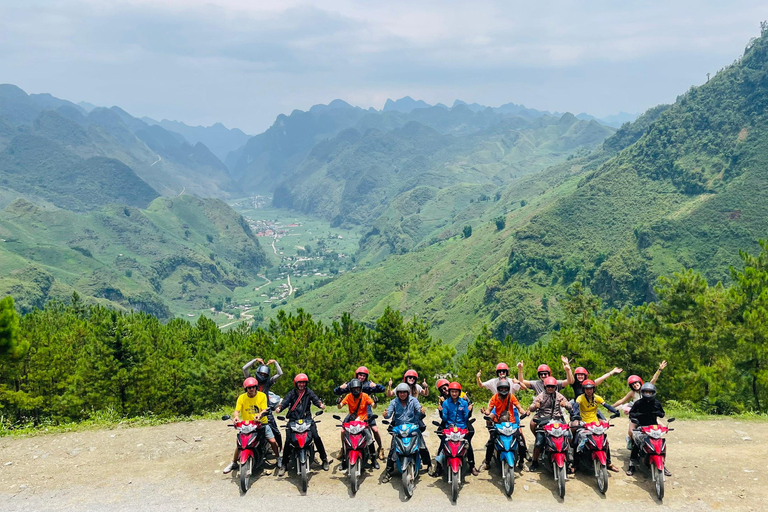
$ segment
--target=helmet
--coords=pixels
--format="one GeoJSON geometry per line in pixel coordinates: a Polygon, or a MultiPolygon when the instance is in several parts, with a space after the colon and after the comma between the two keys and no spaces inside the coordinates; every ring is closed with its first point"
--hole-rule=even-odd
{"type": "Polygon", "coordinates": [[[589,376],[589,372],[583,367],[578,367],[573,371],[574,375],[582,374],[586,376],[589,376]]]}
{"type": "Polygon", "coordinates": [[[630,387],[635,383],[639,382],[642,386],[643,382],[642,378],[636,375],[631,375],[628,379],[628,384],[630,387]]]}
{"type": "Polygon", "coordinates": [[[408,392],[410,395],[411,390],[409,385],[405,383],[399,383],[395,390],[396,394],[398,394],[401,392],[408,392]]]}
{"type": "Polygon", "coordinates": [[[256,377],[259,382],[262,383],[266,382],[269,378],[270,374],[270,369],[267,365],[262,365],[257,368],[256,373],[256,377]]]}
{"type": "Polygon", "coordinates": [[[552,377],[548,377],[543,380],[544,387],[545,386],[557,386],[558,384],[557,380],[552,377]]]}
{"type": "Polygon", "coordinates": [[[449,385],[449,390],[457,390],[461,391],[462,389],[460,383],[456,382],[451,382],[449,385]]]}
{"type": "Polygon", "coordinates": [[[258,382],[255,378],[251,377],[249,377],[244,380],[243,384],[243,388],[253,387],[258,386],[258,382]]]}
{"type": "Polygon", "coordinates": [[[413,377],[416,379],[418,379],[418,373],[414,370],[410,369],[406,371],[403,378],[403,381],[405,381],[405,379],[409,377],[413,377]]]}
{"type": "Polygon", "coordinates": [[[295,376],[294,381],[295,384],[299,384],[297,383],[302,382],[308,383],[309,380],[306,374],[302,373],[300,373],[295,376]]]}
{"type": "Polygon", "coordinates": [[[655,398],[656,394],[656,386],[651,383],[644,383],[641,388],[642,399],[649,400],[655,398]]]}
{"type": "Polygon", "coordinates": [[[352,394],[356,396],[359,395],[362,390],[362,383],[357,379],[352,379],[349,383],[348,387],[352,393],[352,394]]]}
{"type": "Polygon", "coordinates": [[[446,379],[438,379],[436,383],[436,387],[438,390],[442,387],[449,384],[449,381],[446,379]]]}
{"type": "Polygon", "coordinates": [[[551,370],[549,366],[545,364],[540,364],[537,369],[537,373],[539,373],[546,372],[551,374],[551,370]]]}
{"type": "Polygon", "coordinates": [[[588,380],[590,379],[583,381],[582,386],[584,388],[589,388],[594,389],[596,386],[595,382],[592,380],[588,380]]]}
{"type": "Polygon", "coordinates": [[[500,395],[505,396],[509,393],[510,389],[510,384],[508,380],[506,379],[500,379],[497,385],[497,390],[500,395]]]}
{"type": "Polygon", "coordinates": [[[497,375],[499,371],[507,371],[507,373],[509,373],[509,369],[508,365],[502,362],[497,364],[496,369],[497,375]]]}
{"type": "Polygon", "coordinates": [[[366,376],[369,375],[369,370],[364,366],[359,366],[355,372],[355,375],[360,374],[365,374],[366,376]]]}

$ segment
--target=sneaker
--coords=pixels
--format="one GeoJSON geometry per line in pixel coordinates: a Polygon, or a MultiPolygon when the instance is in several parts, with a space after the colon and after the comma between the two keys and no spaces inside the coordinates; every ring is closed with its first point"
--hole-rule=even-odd
{"type": "Polygon", "coordinates": [[[286,471],[286,467],[281,465],[279,468],[277,475],[279,477],[281,477],[285,475],[286,471]]]}
{"type": "Polygon", "coordinates": [[[483,461],[479,469],[479,471],[486,471],[490,465],[487,461],[483,461]]]}
{"type": "Polygon", "coordinates": [[[322,461],[322,467],[324,471],[328,471],[330,466],[329,463],[329,461],[327,459],[322,461]]]}
{"type": "Polygon", "coordinates": [[[237,468],[238,464],[235,462],[231,462],[229,465],[224,468],[223,473],[224,474],[228,474],[237,468]]]}
{"type": "Polygon", "coordinates": [[[635,472],[635,466],[632,464],[630,464],[626,472],[626,475],[629,476],[633,476],[635,472]]]}
{"type": "Polygon", "coordinates": [[[380,466],[376,458],[372,458],[371,461],[371,463],[374,469],[376,470],[380,469],[380,466]]]}
{"type": "Polygon", "coordinates": [[[479,472],[477,468],[473,467],[471,470],[472,475],[474,476],[478,476],[479,472]]]}
{"type": "Polygon", "coordinates": [[[529,466],[529,470],[530,472],[534,472],[538,471],[539,467],[539,464],[534,462],[532,462],[529,466]]]}
{"type": "Polygon", "coordinates": [[[664,475],[668,477],[673,475],[671,473],[666,466],[664,468],[664,475]]]}

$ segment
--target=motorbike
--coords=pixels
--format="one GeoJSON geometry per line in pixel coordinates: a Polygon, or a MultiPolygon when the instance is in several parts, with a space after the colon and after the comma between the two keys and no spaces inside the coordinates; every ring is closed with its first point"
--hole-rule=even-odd
{"type": "MultiPolygon", "coordinates": [[[[284,440],[286,443],[290,442],[292,447],[295,464],[295,469],[300,478],[300,492],[306,493],[308,486],[310,467],[310,463],[314,458],[314,437],[312,436],[311,429],[313,423],[320,423],[320,421],[315,421],[311,418],[288,421],[288,428],[293,432],[289,439],[284,440]]],[[[320,410],[315,413],[315,417],[321,415],[324,411],[320,410]]],[[[277,416],[282,421],[287,421],[284,416],[277,416]]],[[[283,460],[284,465],[291,462],[283,460]]]]}
{"type": "Polygon", "coordinates": [[[575,457],[575,464],[581,469],[586,472],[593,471],[595,476],[598,488],[601,494],[605,494],[608,486],[607,452],[606,448],[607,442],[607,432],[611,425],[606,421],[599,421],[585,424],[581,427],[582,431],[586,436],[586,443],[583,448],[582,452],[576,452],[575,457]]]}
{"type": "MultiPolygon", "coordinates": [[[[670,431],[674,430],[662,425],[649,425],[651,426],[639,427],[634,430],[633,439],[633,443],[640,448],[640,467],[649,468],[651,476],[655,486],[656,495],[660,501],[663,500],[664,494],[665,475],[664,472],[666,453],[666,444],[665,435],[670,431]]],[[[667,423],[672,423],[676,419],[670,418],[667,423]]]]}
{"type": "MultiPolygon", "coordinates": [[[[266,457],[270,450],[269,445],[265,437],[265,429],[263,423],[254,421],[242,421],[227,425],[234,427],[237,431],[237,445],[241,449],[238,464],[241,491],[244,495],[250,488],[250,478],[252,474],[264,464],[266,457]]],[[[231,416],[223,416],[223,420],[229,420],[231,416]]]]}
{"type": "MultiPolygon", "coordinates": [[[[462,481],[462,472],[465,468],[466,462],[466,456],[469,444],[465,437],[469,434],[469,430],[457,427],[455,425],[436,432],[443,440],[443,452],[445,469],[443,472],[443,477],[451,486],[451,501],[456,503],[458,497],[459,487],[462,481]]],[[[432,423],[439,427],[442,423],[436,422],[432,423]]],[[[470,424],[475,420],[470,419],[470,424]]]]}
{"type": "MultiPolygon", "coordinates": [[[[415,486],[415,480],[421,468],[421,460],[419,448],[421,436],[418,424],[402,424],[391,429],[390,433],[394,436],[395,444],[394,454],[397,470],[401,473],[404,492],[407,498],[412,497],[415,486]]],[[[383,419],[382,424],[390,425],[389,421],[383,419]]]]}
{"type": "Polygon", "coordinates": [[[543,432],[545,436],[545,443],[539,461],[542,466],[553,473],[558,489],[559,496],[564,499],[565,493],[565,485],[567,478],[567,457],[570,446],[571,433],[569,427],[565,422],[553,420],[551,417],[540,418],[537,424],[537,432],[543,432]]]}
{"type": "MultiPolygon", "coordinates": [[[[495,431],[494,449],[495,457],[499,466],[504,486],[505,493],[507,497],[511,496],[514,490],[515,480],[515,474],[514,469],[519,456],[520,436],[520,424],[512,422],[501,422],[493,425],[489,430],[495,431]]],[[[492,423],[492,419],[486,415],[485,419],[492,423]]]]}
{"type": "MultiPolygon", "coordinates": [[[[368,443],[365,431],[369,428],[368,422],[354,420],[338,425],[343,428],[344,434],[344,448],[347,466],[347,474],[351,490],[354,494],[358,491],[360,482],[360,476],[365,467],[368,456],[368,443]]],[[[334,419],[342,421],[341,417],[337,415],[333,415],[334,419]]],[[[371,419],[378,418],[375,414],[371,419]]]]}

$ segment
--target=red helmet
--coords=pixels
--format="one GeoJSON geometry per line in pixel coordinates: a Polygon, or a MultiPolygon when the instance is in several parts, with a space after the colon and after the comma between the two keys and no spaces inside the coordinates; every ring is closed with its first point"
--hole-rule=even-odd
{"type": "Polygon", "coordinates": [[[417,379],[418,379],[418,373],[414,370],[410,369],[405,372],[403,379],[404,382],[407,377],[413,377],[417,379]]]}
{"type": "Polygon", "coordinates": [[[548,377],[543,380],[544,387],[545,386],[557,386],[558,384],[557,380],[552,377],[548,377]]]}
{"type": "Polygon", "coordinates": [[[436,388],[439,390],[442,386],[447,385],[449,385],[449,381],[446,379],[438,379],[436,383],[436,388]]]}
{"type": "Polygon", "coordinates": [[[249,377],[244,380],[243,385],[244,388],[253,387],[258,386],[258,380],[253,377],[249,377]]]}
{"type": "Polygon", "coordinates": [[[596,386],[595,382],[592,380],[588,379],[583,382],[582,385],[583,388],[595,388],[596,386]]]}
{"type": "Polygon", "coordinates": [[[551,374],[551,370],[549,366],[545,364],[540,364],[537,369],[537,373],[539,373],[546,372],[551,374]]]}
{"type": "Polygon", "coordinates": [[[369,375],[369,371],[365,366],[361,366],[359,367],[358,367],[355,373],[355,375],[362,373],[366,375],[369,375]]]}
{"type": "Polygon", "coordinates": [[[573,371],[574,375],[581,374],[586,375],[584,376],[589,376],[589,372],[583,367],[578,367],[573,371]]]}
{"type": "Polygon", "coordinates": [[[308,383],[309,380],[306,374],[302,373],[300,373],[295,376],[294,381],[295,384],[302,382],[308,383]]]}
{"type": "Polygon", "coordinates": [[[643,384],[643,382],[642,378],[636,375],[630,375],[628,379],[628,385],[631,387],[634,383],[638,383],[643,384]]]}
{"type": "Polygon", "coordinates": [[[496,371],[497,373],[500,371],[507,371],[509,374],[509,369],[508,365],[502,362],[500,363],[498,363],[496,367],[496,371]]]}
{"type": "Polygon", "coordinates": [[[461,391],[462,389],[460,383],[456,382],[451,382],[449,385],[449,390],[457,390],[461,391]]]}

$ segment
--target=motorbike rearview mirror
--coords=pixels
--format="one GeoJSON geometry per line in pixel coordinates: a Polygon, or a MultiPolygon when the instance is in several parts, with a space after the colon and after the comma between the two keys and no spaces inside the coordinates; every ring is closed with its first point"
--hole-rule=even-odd
{"type": "Polygon", "coordinates": [[[221,420],[225,421],[230,419],[232,417],[228,415],[225,415],[221,417],[221,420]]]}
{"type": "Polygon", "coordinates": [[[436,421],[432,421],[432,424],[439,427],[441,424],[440,422],[436,421]]]}
{"type": "Polygon", "coordinates": [[[333,417],[333,418],[337,420],[341,421],[341,417],[338,415],[335,414],[331,416],[333,417]]]}
{"type": "Polygon", "coordinates": [[[470,425],[473,424],[476,420],[476,418],[472,418],[467,422],[469,426],[470,425]]]}
{"type": "Polygon", "coordinates": [[[371,421],[376,419],[380,416],[374,414],[369,417],[369,421],[371,421]]]}
{"type": "Polygon", "coordinates": [[[282,421],[284,421],[287,419],[283,416],[277,416],[277,420],[278,419],[282,421]]]}
{"type": "Polygon", "coordinates": [[[491,422],[493,421],[492,418],[488,415],[484,415],[483,417],[486,421],[491,422]]]}
{"type": "Polygon", "coordinates": [[[389,425],[390,423],[389,421],[385,419],[386,420],[382,420],[382,424],[389,425]]]}
{"type": "Polygon", "coordinates": [[[675,420],[674,416],[673,418],[669,418],[667,422],[667,423],[671,423],[675,421],[675,420]]]}
{"type": "Polygon", "coordinates": [[[315,413],[315,416],[319,416],[323,414],[325,412],[322,410],[320,410],[315,413]]]}

